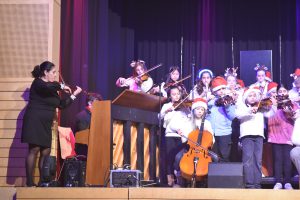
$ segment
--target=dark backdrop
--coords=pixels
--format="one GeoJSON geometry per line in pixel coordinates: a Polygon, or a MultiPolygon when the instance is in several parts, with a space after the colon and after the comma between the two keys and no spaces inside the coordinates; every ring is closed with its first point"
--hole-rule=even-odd
{"type": "MultiPolygon", "coordinates": [[[[289,75],[296,67],[300,67],[300,0],[247,0],[241,1],[235,0],[119,0],[66,0],[62,2],[61,15],[61,64],[62,74],[66,82],[72,85],[80,85],[86,90],[101,93],[105,99],[112,99],[123,90],[115,86],[116,79],[120,76],[128,77],[132,74],[129,64],[133,59],[144,59],[148,67],[163,63],[162,67],[151,73],[151,75],[157,83],[164,79],[170,65],[181,65],[182,62],[184,76],[191,73],[191,64],[194,57],[196,69],[209,67],[217,74],[223,74],[226,67],[239,66],[240,50],[272,50],[273,54],[272,60],[274,80],[291,85],[291,79],[289,75]]],[[[72,126],[75,114],[84,107],[85,98],[82,94],[73,105],[62,113],[61,124],[65,126],[72,126]]],[[[190,88],[191,81],[184,83],[190,88]]]]}

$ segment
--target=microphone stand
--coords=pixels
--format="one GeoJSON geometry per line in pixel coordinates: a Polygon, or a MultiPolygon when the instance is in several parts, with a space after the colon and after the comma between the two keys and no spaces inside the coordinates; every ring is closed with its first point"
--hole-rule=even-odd
{"type": "MultiPolygon", "coordinates": [[[[158,113],[159,122],[158,126],[159,130],[158,139],[159,149],[162,149],[162,122],[161,113],[160,113],[162,106],[162,97],[163,93],[162,92],[162,88],[163,78],[161,78],[161,80],[159,84],[159,115],[158,113]]],[[[159,180],[160,179],[163,177],[162,174],[162,170],[160,170],[159,180]]],[[[161,166],[160,163],[161,158],[160,160],[159,158],[158,163],[159,161],[159,166],[161,166]]]]}
{"type": "MultiPolygon", "coordinates": [[[[195,78],[195,72],[194,74],[195,70],[195,58],[193,55],[192,62],[191,68],[192,67],[191,69],[192,73],[191,72],[192,76],[191,80],[192,84],[192,88],[194,88],[195,78]]],[[[192,102],[194,99],[194,92],[192,92],[192,102]]]]}

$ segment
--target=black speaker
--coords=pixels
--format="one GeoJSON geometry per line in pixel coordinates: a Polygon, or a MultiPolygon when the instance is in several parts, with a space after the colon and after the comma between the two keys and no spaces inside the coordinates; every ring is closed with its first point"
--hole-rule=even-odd
{"type": "Polygon", "coordinates": [[[110,173],[110,187],[139,187],[141,184],[141,171],[139,170],[111,170],[110,173]]]}
{"type": "Polygon", "coordinates": [[[64,170],[63,177],[63,186],[68,187],[83,187],[85,186],[86,168],[86,161],[79,160],[75,159],[68,159],[64,161],[63,172],[64,170]]]}
{"type": "Polygon", "coordinates": [[[243,171],[243,164],[241,163],[211,163],[209,164],[208,175],[208,187],[211,188],[244,188],[243,171]]]}

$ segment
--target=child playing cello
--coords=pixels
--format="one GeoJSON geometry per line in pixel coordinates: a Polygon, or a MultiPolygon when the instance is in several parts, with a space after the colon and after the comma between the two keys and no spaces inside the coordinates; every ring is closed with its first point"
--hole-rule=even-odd
{"type": "MultiPolygon", "coordinates": [[[[202,180],[207,174],[208,162],[211,162],[211,158],[204,153],[200,147],[195,148],[195,142],[199,144],[206,149],[210,149],[214,141],[213,131],[211,125],[209,121],[205,119],[207,108],[207,101],[201,98],[194,99],[192,106],[192,115],[189,121],[188,121],[180,127],[177,124],[177,130],[178,134],[182,136],[182,142],[187,142],[187,138],[190,140],[188,141],[189,147],[189,152],[183,155],[184,151],[181,151],[176,157],[177,162],[176,169],[179,172],[180,170],[183,174],[177,173],[177,180],[181,180],[181,174],[185,179],[193,181],[192,182],[193,187],[196,180],[202,180]],[[194,158],[191,157],[191,152],[194,152],[194,156],[199,159],[197,163],[197,170],[194,176],[194,158]],[[199,135],[201,133],[201,141],[198,141],[199,135]]],[[[170,125],[174,130],[176,125],[170,125]]]]}

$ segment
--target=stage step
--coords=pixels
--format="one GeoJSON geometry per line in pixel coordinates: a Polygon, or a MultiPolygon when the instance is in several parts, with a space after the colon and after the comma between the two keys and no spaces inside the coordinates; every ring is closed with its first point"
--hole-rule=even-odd
{"type": "Polygon", "coordinates": [[[221,200],[251,200],[255,199],[274,200],[278,200],[287,199],[291,200],[296,199],[300,199],[300,194],[299,190],[282,190],[260,189],[221,189],[199,188],[27,188],[17,188],[17,200],[38,200],[62,199],[69,200],[74,199],[78,200],[85,199],[109,199],[111,200],[116,199],[153,200],[164,199],[168,200],[189,199],[208,199],[212,200],[216,199],[221,200]]]}

